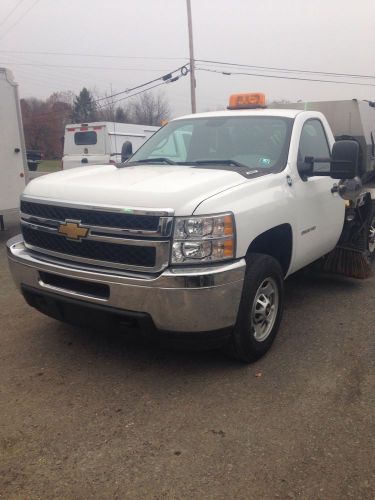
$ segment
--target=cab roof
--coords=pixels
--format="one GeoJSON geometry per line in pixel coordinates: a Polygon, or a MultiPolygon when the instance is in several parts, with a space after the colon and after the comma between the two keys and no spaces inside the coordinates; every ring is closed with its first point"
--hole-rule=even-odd
{"type": "Polygon", "coordinates": [[[208,112],[186,115],[173,119],[173,121],[177,120],[195,118],[223,117],[236,116],[266,116],[294,118],[304,110],[298,109],[287,109],[257,108],[255,109],[243,109],[227,110],[208,112]]]}

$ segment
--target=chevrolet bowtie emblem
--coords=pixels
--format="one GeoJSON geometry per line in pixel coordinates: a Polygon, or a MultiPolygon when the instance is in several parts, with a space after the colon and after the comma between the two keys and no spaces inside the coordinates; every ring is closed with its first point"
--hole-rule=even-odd
{"type": "Polygon", "coordinates": [[[58,232],[63,235],[68,239],[79,241],[87,236],[89,229],[81,226],[79,221],[66,221],[59,225],[58,232]]]}

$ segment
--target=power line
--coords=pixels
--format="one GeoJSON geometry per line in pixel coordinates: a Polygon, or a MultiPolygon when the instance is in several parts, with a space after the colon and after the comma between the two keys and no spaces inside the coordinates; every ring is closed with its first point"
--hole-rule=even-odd
{"type": "MultiPolygon", "coordinates": [[[[176,81],[180,78],[179,76],[161,82],[157,84],[142,90],[136,93],[123,97],[103,106],[99,105],[99,108],[102,108],[106,106],[112,106],[117,103],[121,101],[129,99],[143,93],[153,89],[162,85],[168,84],[176,81]]],[[[129,92],[147,85],[147,84],[143,84],[127,91],[121,92],[108,97],[100,98],[99,100],[108,99],[117,95],[119,95],[125,92],[129,92]]],[[[160,78],[153,81],[154,82],[160,79],[160,78]]],[[[188,73],[185,73],[185,74],[181,76],[184,76],[188,73]]],[[[96,100],[92,102],[97,102],[98,100],[96,100]]],[[[148,84],[151,83],[153,82],[149,82],[148,84]]]]}
{"type": "MultiPolygon", "coordinates": [[[[98,107],[100,109],[117,104],[117,103],[131,98],[153,89],[165,84],[172,83],[178,80],[181,76],[185,76],[188,72],[187,66],[183,66],[171,72],[158,78],[144,83],[130,89],[123,91],[101,98],[91,101],[96,104],[100,101],[107,100],[111,98],[125,93],[129,93],[140,88],[147,86],[146,88],[137,92],[108,103],[99,104],[98,107]],[[173,77],[173,74],[177,72],[177,71],[181,71],[181,75],[173,77]],[[154,83],[159,80],[163,80],[161,82],[149,87],[150,83],[154,83]]],[[[53,114],[65,113],[67,110],[52,110],[38,115],[34,115],[33,118],[38,118],[46,116],[53,114]]]]}
{"type": "Polygon", "coordinates": [[[1,39],[8,34],[8,32],[16,26],[37,4],[41,0],[35,0],[33,4],[25,11],[24,12],[8,29],[4,32],[0,38],[1,39]]]}
{"type": "Polygon", "coordinates": [[[163,80],[163,83],[168,83],[171,81],[176,81],[181,76],[174,77],[173,78],[173,74],[180,71],[182,76],[185,76],[189,71],[186,64],[164,75],[147,82],[141,84],[129,89],[124,90],[108,96],[97,99],[93,102],[98,102],[107,99],[126,93],[128,93],[153,83],[160,80],[163,80]]]}
{"type": "MultiPolygon", "coordinates": [[[[90,74],[89,71],[85,72],[81,71],[73,71],[63,68],[44,68],[46,67],[37,68],[22,66],[17,66],[17,74],[24,74],[26,73],[29,78],[30,73],[34,77],[39,79],[39,83],[43,84],[45,79],[53,79],[56,85],[54,90],[59,87],[59,86],[62,81],[66,82],[66,81],[70,82],[70,87],[79,85],[82,87],[83,78],[90,74]]],[[[108,72],[102,72],[98,75],[95,75],[95,84],[100,83],[106,86],[108,82],[108,72]]],[[[18,56],[21,58],[21,62],[28,62],[37,64],[37,61],[31,59],[27,56],[18,56]]],[[[116,86],[123,85],[123,76],[118,72],[115,80],[117,80],[116,86]]],[[[110,72],[112,81],[114,76],[114,72],[110,72]]],[[[13,68],[13,63],[9,63],[9,67],[13,68]]]]}
{"type": "MultiPolygon", "coordinates": [[[[105,58],[122,59],[161,60],[188,60],[188,57],[167,57],[145,56],[130,56],[120,55],[100,54],[68,52],[36,51],[21,51],[0,49],[0,53],[19,54],[51,55],[56,56],[72,56],[105,58]]],[[[253,65],[218,61],[201,59],[193,59],[197,62],[218,65],[226,65],[231,66],[265,70],[271,70],[283,72],[303,73],[312,74],[319,74],[329,76],[345,76],[353,78],[375,78],[373,75],[367,75],[343,73],[339,73],[318,71],[295,69],[253,65]]]]}
{"type": "Polygon", "coordinates": [[[321,82],[330,83],[351,85],[368,86],[375,87],[375,84],[368,83],[352,82],[343,81],[337,80],[313,79],[309,78],[298,77],[288,76],[274,75],[254,73],[236,72],[230,71],[232,72],[221,71],[208,68],[196,68],[197,70],[215,73],[222,74],[227,76],[234,75],[254,76],[258,77],[280,79],[293,80],[315,82],[321,82]]]}
{"type": "Polygon", "coordinates": [[[145,56],[127,56],[121,55],[99,54],[76,53],[64,52],[40,51],[26,51],[8,50],[0,49],[0,52],[4,53],[15,54],[21,54],[42,55],[65,56],[95,57],[100,58],[126,59],[131,59],[154,60],[183,60],[187,61],[189,57],[167,57],[145,56]]]}
{"type": "Polygon", "coordinates": [[[142,90],[131,95],[123,97],[108,104],[102,105],[98,105],[99,109],[102,109],[106,107],[107,106],[112,106],[116,104],[121,101],[129,99],[143,93],[165,84],[169,83],[171,82],[160,82],[160,83],[142,90]]]}
{"type": "Polygon", "coordinates": [[[76,69],[87,69],[110,70],[133,71],[165,71],[165,69],[160,69],[138,68],[127,68],[111,67],[93,66],[71,65],[60,65],[50,64],[28,63],[6,62],[0,62],[0,64],[16,65],[20,66],[43,67],[61,68],[76,69]]]}
{"type": "MultiPolygon", "coordinates": [[[[165,84],[170,82],[162,82],[157,84],[146,89],[144,89],[131,95],[121,98],[108,104],[99,105],[98,107],[99,109],[103,109],[110,105],[111,106],[118,103],[118,102],[129,99],[143,93],[148,91],[165,84]]],[[[39,118],[54,114],[58,115],[59,114],[63,114],[67,112],[67,110],[52,110],[44,113],[41,113],[37,115],[33,115],[33,119],[35,118],[39,118]]],[[[97,101],[92,101],[95,102],[97,101]]]]}
{"type": "Polygon", "coordinates": [[[310,74],[314,74],[330,76],[335,76],[342,77],[340,76],[355,78],[366,78],[375,79],[375,75],[366,75],[343,73],[326,72],[318,71],[305,70],[282,68],[263,66],[257,66],[253,65],[232,63],[228,62],[223,62],[210,60],[198,59],[194,59],[198,62],[224,66],[240,67],[253,69],[260,70],[269,70],[282,72],[303,73],[310,74]]]}
{"type": "Polygon", "coordinates": [[[6,22],[16,10],[19,6],[25,0],[19,0],[15,6],[14,7],[5,17],[0,23],[0,27],[4,25],[6,22]]]}

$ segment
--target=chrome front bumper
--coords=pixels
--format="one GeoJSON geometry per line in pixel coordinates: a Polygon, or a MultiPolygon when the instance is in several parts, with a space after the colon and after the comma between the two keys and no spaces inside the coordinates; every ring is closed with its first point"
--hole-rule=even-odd
{"type": "Polygon", "coordinates": [[[157,328],[164,331],[187,332],[204,332],[228,328],[235,324],[241,296],[246,265],[244,259],[220,265],[201,267],[169,268],[157,276],[141,275],[120,272],[112,273],[107,270],[80,267],[63,262],[47,260],[42,256],[32,253],[25,248],[21,234],[8,241],[7,246],[10,270],[18,287],[25,286],[36,290],[40,293],[52,293],[62,298],[78,299],[87,303],[110,307],[130,312],[137,312],[149,314],[157,328]],[[68,287],[56,286],[43,282],[43,273],[107,286],[109,291],[107,297],[96,297],[95,294],[72,290],[68,287]]]}

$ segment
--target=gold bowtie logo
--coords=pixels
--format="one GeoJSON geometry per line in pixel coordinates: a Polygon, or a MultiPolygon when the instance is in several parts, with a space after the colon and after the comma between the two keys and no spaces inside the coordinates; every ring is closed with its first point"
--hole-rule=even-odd
{"type": "Polygon", "coordinates": [[[79,221],[66,221],[60,225],[57,231],[61,234],[72,240],[79,241],[87,236],[89,229],[81,226],[79,221]]]}

